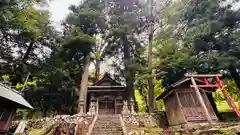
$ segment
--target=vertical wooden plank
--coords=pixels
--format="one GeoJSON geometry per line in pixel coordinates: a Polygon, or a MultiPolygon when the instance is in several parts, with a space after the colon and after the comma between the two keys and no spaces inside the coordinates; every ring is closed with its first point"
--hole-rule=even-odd
{"type": "Polygon", "coordinates": [[[169,125],[172,125],[171,118],[171,114],[169,106],[169,102],[168,98],[170,97],[167,97],[163,99],[164,101],[166,112],[167,118],[169,125]]]}
{"type": "Polygon", "coordinates": [[[115,96],[114,101],[114,114],[117,114],[117,110],[116,101],[117,101],[115,96]]]}
{"type": "Polygon", "coordinates": [[[5,108],[4,110],[3,106],[1,109],[0,107],[0,120],[1,120],[4,113],[5,108]]]}
{"type": "Polygon", "coordinates": [[[99,114],[99,98],[97,98],[97,108],[96,113],[99,114]]]}
{"type": "Polygon", "coordinates": [[[183,119],[184,117],[184,122],[187,123],[186,117],[185,117],[182,104],[181,103],[179,96],[176,90],[175,89],[175,93],[179,107],[182,114],[183,119]]]}
{"type": "Polygon", "coordinates": [[[206,106],[204,102],[203,98],[199,90],[195,81],[193,77],[191,77],[191,81],[193,85],[196,92],[197,97],[202,107],[206,117],[210,126],[212,126],[212,121],[211,116],[210,116],[206,106]]]}

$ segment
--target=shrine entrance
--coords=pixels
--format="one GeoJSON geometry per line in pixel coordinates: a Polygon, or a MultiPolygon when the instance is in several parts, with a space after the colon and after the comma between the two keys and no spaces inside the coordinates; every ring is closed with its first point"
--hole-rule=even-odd
{"type": "Polygon", "coordinates": [[[110,114],[121,114],[122,109],[123,105],[123,101],[124,99],[128,99],[128,95],[126,91],[126,87],[117,82],[113,79],[112,79],[108,73],[105,73],[105,74],[102,79],[99,80],[90,86],[88,86],[87,99],[85,102],[86,102],[86,107],[85,112],[89,111],[92,102],[95,103],[96,103],[96,113],[101,114],[99,115],[110,114]]]}
{"type": "Polygon", "coordinates": [[[98,100],[99,105],[98,112],[100,114],[115,114],[115,105],[114,98],[110,97],[100,97],[98,100]]]}

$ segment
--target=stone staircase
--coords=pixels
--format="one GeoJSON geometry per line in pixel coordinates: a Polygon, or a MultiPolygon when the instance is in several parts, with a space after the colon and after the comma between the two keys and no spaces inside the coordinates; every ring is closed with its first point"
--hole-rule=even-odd
{"type": "Polygon", "coordinates": [[[123,132],[119,116],[117,115],[99,115],[97,120],[92,131],[91,135],[123,135],[123,132]]]}

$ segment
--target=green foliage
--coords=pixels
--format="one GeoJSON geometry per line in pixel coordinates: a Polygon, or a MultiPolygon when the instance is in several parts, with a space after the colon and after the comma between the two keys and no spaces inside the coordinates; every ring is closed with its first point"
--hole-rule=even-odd
{"type": "MultiPolygon", "coordinates": [[[[163,79],[163,84],[168,85],[182,78],[184,73],[189,72],[196,71],[199,73],[216,73],[223,72],[227,75],[223,77],[230,78],[229,73],[233,78],[239,88],[239,77],[235,71],[239,69],[239,59],[236,54],[239,53],[238,49],[239,43],[234,41],[238,41],[238,38],[234,35],[238,33],[239,26],[237,23],[239,19],[238,16],[238,11],[230,10],[231,6],[221,6],[220,1],[216,0],[204,0],[200,1],[180,1],[187,5],[182,7],[180,2],[178,5],[172,4],[173,8],[170,9],[166,8],[165,15],[169,21],[164,28],[155,39],[154,44],[154,58],[156,71],[160,74],[158,77],[163,79]],[[175,8],[179,10],[177,18],[167,15],[170,11],[173,11],[173,16],[175,8]],[[179,21],[180,20],[186,22],[187,24],[183,26],[179,21]],[[168,30],[168,26],[170,22],[174,22],[170,26],[168,30]],[[176,19],[176,21],[171,21],[171,18],[176,19]],[[233,54],[233,50],[235,50],[233,54]]],[[[235,88],[229,88],[233,90],[235,88]]]]}
{"type": "Polygon", "coordinates": [[[181,133],[177,132],[175,132],[174,135],[181,135],[181,133]]]}
{"type": "MultiPolygon", "coordinates": [[[[217,101],[216,104],[219,112],[229,112],[233,111],[232,107],[230,107],[228,103],[226,102],[228,101],[217,101]]],[[[235,102],[235,103],[239,108],[240,106],[237,104],[240,102],[235,102]]]]}
{"type": "Polygon", "coordinates": [[[18,84],[14,87],[16,87],[16,89],[20,89],[29,87],[30,86],[36,87],[37,85],[36,86],[36,81],[31,81],[33,82],[30,81],[25,84],[23,84],[17,83],[18,84]]]}
{"type": "Polygon", "coordinates": [[[143,98],[140,93],[139,90],[135,90],[135,97],[138,107],[138,111],[141,112],[146,112],[147,111],[146,104],[146,103],[143,99],[143,98]]]}
{"type": "Polygon", "coordinates": [[[25,88],[25,86],[26,85],[22,84],[17,83],[16,88],[17,89],[25,88]]]}
{"type": "MultiPolygon", "coordinates": [[[[157,97],[158,96],[165,90],[162,85],[162,80],[158,81],[159,80],[154,80],[154,97],[157,97]]],[[[156,100],[157,109],[161,110],[161,111],[165,110],[163,100],[158,100],[157,102],[156,100]]]]}
{"type": "Polygon", "coordinates": [[[36,86],[36,84],[37,86],[36,81],[31,81],[33,82],[27,82],[27,85],[32,86],[36,86]]]}
{"type": "MultiPolygon", "coordinates": [[[[240,92],[239,94],[239,89],[236,84],[234,80],[226,79],[225,80],[224,78],[223,83],[226,87],[228,92],[229,92],[230,96],[232,97],[234,102],[239,102],[240,98],[239,100],[240,92]]],[[[213,92],[213,96],[216,102],[217,100],[217,102],[220,101],[218,102],[225,101],[226,101],[226,99],[222,91],[220,90],[222,89],[217,89],[217,90],[214,94],[213,92]]]]}
{"type": "MultiPolygon", "coordinates": [[[[148,92],[147,94],[148,90],[147,81],[145,78],[140,79],[143,81],[137,80],[135,83],[135,88],[138,88],[136,89],[135,90],[135,95],[137,103],[138,103],[139,111],[144,112],[148,111],[147,110],[147,104],[148,92]]],[[[160,79],[160,81],[155,79],[154,82],[154,97],[157,97],[159,95],[165,90],[162,85],[162,81],[160,79]]],[[[164,104],[162,100],[158,100],[157,102],[156,100],[156,109],[158,109],[158,111],[162,111],[166,108],[164,108],[164,104]]]]}
{"type": "Polygon", "coordinates": [[[236,133],[226,129],[222,129],[221,128],[220,133],[216,134],[213,135],[238,135],[236,133]]]}
{"type": "Polygon", "coordinates": [[[88,86],[90,86],[94,84],[92,82],[88,82],[88,86]]]}
{"type": "Polygon", "coordinates": [[[4,81],[8,81],[9,79],[9,75],[2,75],[1,77],[4,81]]]}
{"type": "MultiPolygon", "coordinates": [[[[17,89],[27,88],[28,86],[32,86],[36,87],[37,85],[36,86],[36,81],[28,81],[25,85],[23,84],[17,83],[15,87],[17,89]]],[[[9,82],[10,80],[10,79],[9,75],[5,75],[7,74],[3,75],[0,77],[4,80],[2,81],[9,82]]]]}
{"type": "Polygon", "coordinates": [[[96,57],[100,57],[101,55],[99,51],[96,51],[95,54],[96,57]]]}
{"type": "MultiPolygon", "coordinates": [[[[48,12],[38,10],[32,7],[38,2],[34,0],[18,0],[0,4],[0,62],[1,80],[8,81],[18,89],[25,88],[24,95],[38,111],[42,111],[46,114],[51,111],[69,113],[74,113],[76,109],[77,94],[75,90],[80,84],[84,61],[84,57],[89,54],[93,54],[91,60],[95,63],[96,69],[100,66],[100,62],[108,56],[113,59],[113,67],[115,75],[126,84],[129,91],[134,89],[140,111],[146,111],[148,98],[148,85],[147,81],[150,77],[154,77],[154,95],[155,97],[164,91],[164,86],[169,85],[183,77],[183,74],[190,71],[196,71],[199,73],[224,73],[224,84],[226,84],[231,96],[235,101],[239,101],[240,76],[239,45],[240,38],[239,23],[239,11],[235,10],[231,10],[231,6],[222,6],[220,0],[202,0],[198,1],[188,0],[170,1],[165,5],[160,5],[162,12],[153,11],[156,16],[153,21],[155,29],[153,41],[153,64],[152,69],[148,69],[146,52],[147,48],[147,39],[145,36],[151,23],[146,5],[130,0],[126,2],[122,1],[88,0],[80,4],[69,7],[70,13],[63,22],[63,32],[61,36],[51,25],[48,12]],[[26,85],[23,84],[25,76],[29,71],[31,73],[29,81],[26,85]],[[153,74],[149,76],[149,70],[154,70],[153,74]]],[[[214,95],[215,100],[221,102],[225,100],[222,92],[218,90],[214,95]]],[[[157,101],[160,110],[164,110],[164,106],[162,101],[157,101]]]]}
{"type": "Polygon", "coordinates": [[[134,128],[131,132],[131,133],[128,134],[132,135],[163,135],[163,129],[159,128],[137,128],[135,130],[134,128]]]}
{"type": "Polygon", "coordinates": [[[69,52],[70,56],[71,57],[72,57],[78,53],[79,53],[79,52],[83,54],[84,56],[88,54],[92,51],[92,47],[95,43],[94,37],[93,39],[91,36],[85,34],[81,34],[77,36],[72,36],[67,39],[63,46],[64,50],[64,52],[69,52]]]}

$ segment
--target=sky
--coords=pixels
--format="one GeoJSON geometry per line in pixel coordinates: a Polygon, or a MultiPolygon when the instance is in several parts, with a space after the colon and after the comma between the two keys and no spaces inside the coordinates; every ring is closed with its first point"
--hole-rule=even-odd
{"type": "Polygon", "coordinates": [[[73,4],[75,5],[81,2],[81,0],[53,0],[50,2],[50,6],[49,6],[51,14],[51,19],[53,22],[54,26],[58,29],[62,28],[61,27],[61,20],[63,20],[69,12],[68,7],[73,4]]]}
{"type": "MultiPolygon", "coordinates": [[[[75,5],[80,3],[82,1],[80,0],[52,0],[50,3],[49,7],[51,14],[51,20],[53,21],[53,25],[59,30],[61,30],[61,21],[65,19],[65,18],[69,12],[68,7],[73,4],[75,5]]],[[[103,73],[107,71],[109,71],[109,67],[108,65],[112,62],[110,61],[104,61],[101,65],[100,72],[103,73]]],[[[93,71],[94,69],[94,65],[92,64],[90,64],[90,71],[93,71]]]]}

